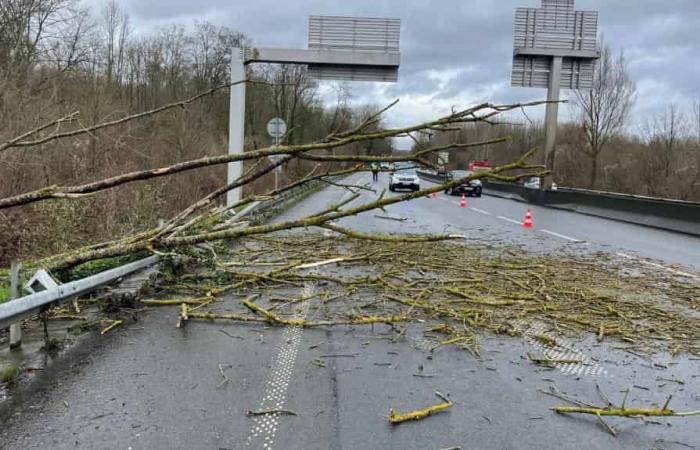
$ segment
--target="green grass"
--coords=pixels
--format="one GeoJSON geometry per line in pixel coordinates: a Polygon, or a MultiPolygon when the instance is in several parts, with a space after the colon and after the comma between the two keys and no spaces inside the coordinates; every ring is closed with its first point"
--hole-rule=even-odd
{"type": "Polygon", "coordinates": [[[11,364],[0,372],[0,383],[10,383],[16,380],[19,375],[21,371],[20,367],[16,364],[11,364]]]}
{"type": "Polygon", "coordinates": [[[5,273],[0,273],[0,304],[5,302],[10,299],[10,285],[9,280],[5,273]]]}

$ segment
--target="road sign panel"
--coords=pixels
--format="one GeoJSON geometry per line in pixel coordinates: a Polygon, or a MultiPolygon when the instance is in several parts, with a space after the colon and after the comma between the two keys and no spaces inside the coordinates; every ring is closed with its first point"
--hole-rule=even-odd
{"type": "MultiPolygon", "coordinates": [[[[309,16],[308,45],[309,50],[344,52],[352,52],[368,57],[372,54],[399,54],[400,27],[400,19],[329,16],[309,16]]],[[[398,65],[367,66],[332,64],[308,64],[308,76],[317,79],[339,80],[350,81],[375,81],[394,82],[398,80],[398,65]]]]}
{"type": "Polygon", "coordinates": [[[287,128],[286,124],[283,119],[279,118],[272,118],[267,124],[267,131],[270,136],[278,139],[282,137],[286,134],[287,128]]]}
{"type": "Polygon", "coordinates": [[[574,0],[542,0],[542,8],[517,8],[515,15],[514,42],[514,51],[512,73],[512,85],[518,87],[533,87],[548,88],[552,57],[562,57],[560,83],[562,87],[570,89],[584,89],[592,87],[595,61],[598,57],[597,42],[598,13],[594,11],[575,11],[574,0]]]}

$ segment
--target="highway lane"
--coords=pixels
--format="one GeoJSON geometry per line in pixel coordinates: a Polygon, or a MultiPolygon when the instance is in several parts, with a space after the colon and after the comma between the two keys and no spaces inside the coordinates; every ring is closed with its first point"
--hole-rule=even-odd
{"type": "MultiPolygon", "coordinates": [[[[468,208],[459,209],[460,198],[441,194],[435,199],[420,199],[410,203],[388,207],[395,213],[431,226],[432,231],[447,229],[459,229],[474,237],[475,233],[486,233],[487,237],[513,241],[535,251],[540,244],[549,249],[553,246],[542,241],[543,233],[548,240],[587,245],[590,250],[599,250],[627,259],[632,258],[643,263],[657,264],[665,267],[698,276],[700,272],[700,237],[686,235],[603,218],[528,204],[514,200],[485,195],[480,198],[467,198],[468,208]],[[527,208],[533,211],[534,230],[520,230],[527,208]],[[529,245],[534,236],[535,245],[529,245]]],[[[359,176],[353,181],[360,184],[371,183],[371,177],[359,176]]],[[[388,179],[386,175],[375,186],[378,190],[387,187],[388,179]]],[[[432,183],[422,180],[423,185],[432,185],[432,183]]]]}
{"type": "MultiPolygon", "coordinates": [[[[621,399],[621,390],[636,385],[652,389],[632,389],[629,404],[661,402],[671,393],[678,410],[700,410],[700,364],[695,360],[660,355],[648,361],[587,339],[566,344],[597,363],[588,371],[580,373],[565,370],[537,371],[522,355],[539,348],[533,340],[483,336],[481,359],[451,346],[429,353],[419,327],[409,328],[405,340],[390,342],[395,333],[386,326],[333,328],[325,330],[301,330],[238,325],[194,323],[183,330],[174,328],[177,312],[173,309],[147,313],[135,324],[72,349],[59,363],[40,374],[37,388],[25,394],[0,427],[0,448],[139,448],[388,449],[437,449],[454,447],[488,449],[624,449],[657,448],[679,449],[700,445],[700,434],[693,417],[644,425],[641,421],[612,421],[620,433],[617,439],[602,431],[595,420],[554,415],[548,408],[563,403],[540,392],[552,386],[585,400],[597,400],[596,383],[614,399],[621,399]],[[449,395],[456,405],[448,412],[421,421],[393,427],[385,419],[390,407],[409,410],[435,403],[434,389],[449,395]],[[271,406],[294,411],[297,416],[250,418],[246,411],[271,406]],[[681,379],[686,384],[656,382],[658,377],[681,379]],[[222,369],[230,380],[222,385],[222,369]]],[[[518,223],[527,205],[493,198],[469,199],[469,209],[458,208],[458,199],[440,195],[438,199],[424,198],[339,221],[342,225],[373,233],[412,233],[443,232],[460,233],[479,243],[505,244],[533,252],[581,253],[603,249],[613,254],[625,252],[651,256],[652,248],[605,239],[605,233],[597,239],[574,231],[607,227],[591,224],[570,231],[564,219],[547,217],[547,211],[534,210],[535,230],[524,230],[518,223]],[[544,231],[583,240],[579,243],[544,231]],[[377,215],[407,220],[388,220],[377,215]]],[[[276,221],[320,211],[349,194],[339,187],[330,187],[302,201],[276,221]]],[[[682,247],[686,236],[667,236],[669,248],[682,247]]],[[[372,184],[367,175],[354,175],[344,182],[372,184]]],[[[670,258],[660,264],[664,267],[685,261],[670,258]]],[[[365,192],[356,203],[376,197],[375,193],[365,192]]],[[[315,289],[312,284],[300,292],[282,292],[291,296],[315,289]]],[[[538,327],[524,324],[525,335],[538,327]]],[[[694,264],[683,264],[682,270],[696,270],[694,264]]],[[[582,216],[582,223],[601,219],[582,216]]]]}

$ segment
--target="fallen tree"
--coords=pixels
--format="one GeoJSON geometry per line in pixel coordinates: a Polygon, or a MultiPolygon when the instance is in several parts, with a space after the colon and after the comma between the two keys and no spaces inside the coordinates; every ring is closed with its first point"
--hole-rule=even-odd
{"type": "MultiPolygon", "coordinates": [[[[458,142],[432,147],[420,146],[414,151],[401,156],[371,156],[343,153],[342,149],[353,143],[408,136],[415,140],[413,134],[450,130],[462,124],[479,122],[494,123],[494,118],[504,112],[542,104],[538,102],[523,104],[497,105],[485,103],[449,114],[440,118],[406,127],[374,130],[383,113],[398,102],[394,102],[349,130],[336,132],[318,142],[296,145],[284,145],[175,163],[169,166],[119,174],[100,180],[73,186],[50,186],[0,199],[0,210],[55,199],[74,199],[92,195],[134,182],[167,176],[196,169],[241,161],[253,162],[252,167],[237,180],[211,192],[177,214],[160,227],[115,240],[87,247],[39,261],[37,265],[56,271],[63,270],[94,260],[144,253],[167,253],[179,248],[220,240],[232,240],[298,228],[319,227],[369,239],[385,239],[381,236],[361,235],[354,231],[340,228],[333,222],[343,218],[422,197],[465,182],[470,179],[487,178],[512,181],[545,173],[544,167],[527,163],[536,150],[530,149],[514,162],[496,168],[491,172],[477,174],[401,196],[386,197],[383,193],[370,201],[352,205],[354,198],[314,215],[274,224],[248,225],[227,222],[229,210],[242,207],[259,198],[274,200],[289,189],[300,188],[318,181],[333,184],[337,178],[366,170],[364,164],[382,161],[409,162],[433,167],[426,157],[438,151],[457,151],[506,141],[508,136],[476,142],[458,142]],[[260,196],[250,196],[227,208],[222,208],[217,201],[228,191],[246,186],[278,167],[298,159],[315,161],[317,165],[307,176],[279,189],[271,190],[260,196]],[[340,164],[353,164],[349,169],[331,169],[340,164]],[[275,162],[268,161],[270,156],[282,156],[275,162]]],[[[21,146],[27,147],[88,134],[95,129],[118,126],[126,121],[133,120],[194,101],[208,94],[206,92],[189,99],[126,118],[96,125],[90,128],[58,132],[44,136],[40,135],[47,126],[30,132],[34,140],[27,140],[27,133],[6,143],[4,149],[21,146]]],[[[447,235],[409,237],[413,240],[433,241],[455,238],[447,235]]],[[[366,186],[343,185],[348,191],[372,190],[366,186]]],[[[61,118],[57,123],[63,123],[69,119],[61,118]]]]}

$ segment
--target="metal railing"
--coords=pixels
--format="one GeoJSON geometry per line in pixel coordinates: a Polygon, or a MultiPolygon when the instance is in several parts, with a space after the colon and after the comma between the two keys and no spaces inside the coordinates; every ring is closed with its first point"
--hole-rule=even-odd
{"type": "Polygon", "coordinates": [[[75,281],[58,285],[57,287],[12,300],[0,305],[0,329],[6,327],[27,317],[38,313],[49,306],[63,302],[75,297],[92,291],[99,287],[154,264],[160,260],[160,256],[156,255],[146,258],[75,281]]]}
{"type": "MultiPolygon", "coordinates": [[[[13,299],[0,305],[0,330],[10,327],[11,331],[10,342],[11,347],[21,346],[21,328],[19,322],[23,319],[34,315],[53,306],[93,291],[100,287],[111,283],[123,277],[151,266],[159,262],[161,258],[158,254],[122,266],[107,270],[85,278],[67,283],[54,286],[42,291],[21,297],[19,297],[19,265],[13,264],[11,279],[13,299]]],[[[319,186],[316,182],[311,185],[293,189],[274,199],[266,201],[254,201],[228,220],[233,221],[268,210],[272,210],[301,194],[319,186]]]]}

